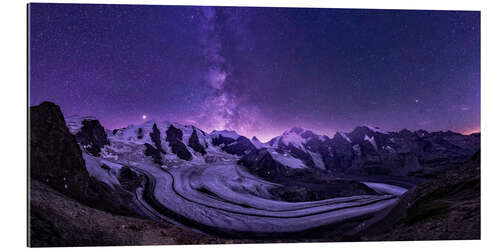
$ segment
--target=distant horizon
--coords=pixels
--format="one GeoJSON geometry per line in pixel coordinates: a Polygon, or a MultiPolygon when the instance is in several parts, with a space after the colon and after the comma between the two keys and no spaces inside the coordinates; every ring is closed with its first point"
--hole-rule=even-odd
{"type": "MultiPolygon", "coordinates": [[[[126,128],[129,126],[136,126],[144,124],[152,121],[160,123],[161,122],[167,122],[176,123],[187,126],[194,126],[208,133],[212,133],[216,131],[230,131],[235,132],[239,135],[245,136],[249,139],[253,138],[254,136],[260,141],[264,143],[268,142],[274,138],[281,135],[287,131],[291,129],[296,127],[311,131],[321,136],[326,136],[331,139],[337,133],[348,133],[352,131],[357,127],[368,126],[383,130],[389,132],[398,132],[402,130],[408,128],[402,128],[398,130],[387,130],[382,127],[374,125],[366,124],[360,124],[354,127],[349,131],[335,131],[331,133],[317,133],[314,129],[293,125],[287,128],[282,130],[283,132],[270,137],[269,139],[265,139],[257,135],[246,135],[235,130],[223,129],[218,130],[216,129],[204,129],[199,127],[194,124],[185,123],[177,121],[152,119],[147,118],[140,121],[136,123],[128,123],[127,125],[115,127],[107,127],[102,123],[100,118],[94,115],[89,114],[83,115],[74,114],[70,115],[64,115],[64,111],[62,110],[65,119],[71,117],[92,117],[97,119],[105,129],[111,130],[116,129],[121,129],[126,128]]],[[[476,129],[466,133],[458,131],[450,130],[439,130],[411,129],[407,129],[413,132],[420,130],[424,130],[430,133],[435,132],[443,132],[450,131],[461,134],[465,135],[469,135],[477,133],[481,133],[480,129],[476,129]]],[[[32,106],[37,106],[35,105],[29,105],[32,106]]]]}

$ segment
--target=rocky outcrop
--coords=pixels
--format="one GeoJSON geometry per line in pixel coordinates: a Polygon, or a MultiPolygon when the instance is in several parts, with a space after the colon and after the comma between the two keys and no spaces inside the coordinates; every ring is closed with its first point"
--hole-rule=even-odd
{"type": "Polygon", "coordinates": [[[82,126],[79,132],[75,135],[78,143],[83,146],[84,149],[90,154],[94,156],[98,156],[100,154],[101,150],[104,146],[110,144],[105,131],[101,125],[98,120],[81,120],[82,126]]]}
{"type": "MultiPolygon", "coordinates": [[[[108,211],[112,211],[119,214],[137,215],[135,210],[130,207],[130,200],[131,194],[117,190],[89,176],[81,150],[74,136],[69,131],[66,125],[62,112],[58,106],[49,102],[44,102],[37,106],[30,107],[29,164],[29,170],[30,178],[44,183],[65,195],[90,206],[108,211]]],[[[84,135],[94,134],[100,134],[93,132],[100,131],[96,123],[92,121],[83,125],[88,127],[84,131],[84,135]]],[[[102,140],[83,137],[92,145],[97,147],[102,140]]]]}
{"type": "Polygon", "coordinates": [[[435,178],[441,171],[460,165],[479,149],[480,141],[480,135],[463,135],[449,131],[443,132],[434,132],[430,133],[424,130],[411,131],[404,129],[398,132],[387,132],[375,127],[361,126],[348,133],[336,133],[331,139],[325,136],[319,136],[310,131],[299,128],[293,128],[273,139],[267,144],[281,154],[288,154],[300,160],[309,167],[324,169],[335,175],[343,176],[347,175],[354,176],[404,176],[425,179],[435,178]],[[317,154],[321,157],[319,161],[317,154]]]}
{"type": "Polygon", "coordinates": [[[141,175],[132,170],[131,168],[127,166],[123,166],[119,171],[118,178],[119,181],[121,186],[125,189],[131,192],[135,192],[136,189],[143,186],[142,183],[144,179],[141,175]]]}
{"type": "Polygon", "coordinates": [[[87,206],[65,196],[40,181],[33,180],[30,185],[30,199],[29,234],[28,243],[30,247],[63,247],[86,246],[106,246],[143,245],[191,244],[230,243],[233,241],[227,241],[213,237],[179,226],[164,221],[160,223],[149,220],[117,215],[87,206]]]}
{"type": "Polygon", "coordinates": [[[257,149],[256,148],[252,142],[244,136],[240,136],[235,140],[231,143],[222,147],[222,150],[230,154],[238,155],[241,156],[246,154],[253,150],[257,149]]]}
{"type": "Polygon", "coordinates": [[[291,202],[308,201],[319,200],[337,197],[343,197],[356,195],[375,194],[377,193],[367,186],[357,181],[345,180],[341,180],[333,177],[315,168],[296,169],[285,166],[274,159],[271,154],[267,149],[257,149],[242,157],[238,164],[245,166],[252,173],[261,177],[266,180],[276,183],[284,184],[283,186],[271,189],[270,192],[276,199],[291,202]]]}
{"type": "Polygon", "coordinates": [[[171,124],[166,132],[167,136],[166,135],[166,140],[171,148],[173,153],[177,155],[180,159],[186,160],[190,160],[192,159],[192,155],[191,154],[182,140],[183,136],[182,130],[181,130],[177,128],[172,125],[171,124]]]}
{"type": "Polygon", "coordinates": [[[199,140],[196,129],[193,125],[193,131],[189,139],[189,141],[188,146],[192,148],[193,150],[202,154],[203,155],[207,154],[206,153],[206,151],[199,141],[199,140]]]}
{"type": "Polygon", "coordinates": [[[227,137],[221,136],[223,135],[219,135],[213,138],[212,139],[212,144],[215,146],[225,146],[230,144],[234,142],[235,140],[235,139],[227,137]]]}
{"type": "Polygon", "coordinates": [[[137,131],[137,139],[143,139],[144,135],[144,133],[143,128],[139,128],[137,131]]]}
{"type": "Polygon", "coordinates": [[[161,144],[161,138],[160,131],[155,123],[154,125],[153,123],[152,132],[148,135],[150,135],[151,140],[154,144],[157,150],[159,150],[161,153],[166,154],[166,153],[161,144]]]}
{"type": "Polygon", "coordinates": [[[161,151],[159,150],[155,147],[148,143],[143,144],[146,148],[144,152],[145,155],[147,156],[151,156],[153,160],[154,163],[161,165],[163,164],[163,160],[162,158],[161,151]]]}
{"type": "Polygon", "coordinates": [[[478,151],[468,162],[459,167],[445,171],[434,180],[418,185],[403,195],[395,206],[382,212],[368,225],[358,227],[354,236],[350,236],[349,240],[451,240],[480,239],[480,155],[478,151]]]}
{"type": "Polygon", "coordinates": [[[63,193],[75,197],[85,197],[90,190],[89,183],[91,182],[86,169],[81,150],[77,143],[75,137],[71,134],[66,126],[62,112],[58,106],[49,102],[44,102],[37,106],[30,107],[30,139],[29,143],[30,169],[30,177],[46,183],[55,189],[63,193]]]}

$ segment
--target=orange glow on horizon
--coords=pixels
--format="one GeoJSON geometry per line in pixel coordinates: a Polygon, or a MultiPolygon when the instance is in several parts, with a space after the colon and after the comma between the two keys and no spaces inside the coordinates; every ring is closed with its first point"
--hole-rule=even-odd
{"type": "Polygon", "coordinates": [[[480,128],[476,128],[471,130],[465,131],[464,130],[463,134],[468,135],[475,133],[480,133],[481,131],[481,129],[480,128]]]}

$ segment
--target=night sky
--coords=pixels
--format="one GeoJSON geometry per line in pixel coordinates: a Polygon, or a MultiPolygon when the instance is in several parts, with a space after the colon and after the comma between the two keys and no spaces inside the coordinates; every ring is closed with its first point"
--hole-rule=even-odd
{"type": "Polygon", "coordinates": [[[118,128],[152,119],[173,121],[196,126],[208,132],[214,129],[231,129],[250,137],[254,135],[265,141],[291,127],[298,126],[331,136],[337,131],[350,131],[358,125],[373,125],[392,132],[401,129],[451,130],[464,133],[480,130],[480,13],[468,11],[415,11],[267,8],[245,8],[108,5],[31,4],[29,8],[30,76],[30,106],[48,100],[60,105],[65,115],[94,115],[108,129],[118,128]]]}

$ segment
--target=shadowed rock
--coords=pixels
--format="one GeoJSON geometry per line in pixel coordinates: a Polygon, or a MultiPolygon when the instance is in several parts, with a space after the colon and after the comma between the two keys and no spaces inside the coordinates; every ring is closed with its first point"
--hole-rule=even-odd
{"type": "Polygon", "coordinates": [[[180,159],[186,160],[190,160],[192,159],[192,155],[191,154],[188,150],[186,146],[182,141],[183,134],[181,130],[177,128],[172,125],[170,125],[166,132],[167,135],[166,140],[171,148],[173,153],[177,155],[180,159]]]}
{"type": "Polygon", "coordinates": [[[218,137],[212,138],[212,144],[215,146],[219,146],[223,144],[224,144],[224,146],[228,145],[236,141],[235,139],[227,137],[220,135],[216,136],[218,137]]]}
{"type": "Polygon", "coordinates": [[[357,195],[376,194],[376,192],[367,186],[357,181],[337,179],[314,168],[300,169],[296,169],[285,166],[274,159],[267,149],[257,149],[242,157],[238,164],[245,166],[250,172],[267,180],[276,183],[282,184],[283,186],[273,188],[269,190],[275,199],[291,202],[311,201],[327,199],[337,197],[344,197],[357,195]]]}
{"type": "Polygon", "coordinates": [[[153,158],[153,162],[157,164],[162,165],[163,163],[162,156],[159,150],[150,144],[149,143],[145,143],[146,148],[144,152],[144,153],[146,156],[150,156],[153,158]]]}
{"type": "Polygon", "coordinates": [[[123,188],[129,191],[133,192],[138,188],[142,186],[142,182],[143,180],[142,176],[133,171],[130,167],[124,166],[119,171],[118,179],[123,188]]]}
{"type": "Polygon", "coordinates": [[[382,211],[367,225],[359,226],[346,240],[454,240],[480,239],[480,154],[478,151],[470,160],[459,167],[443,172],[434,180],[418,185],[403,195],[395,206],[382,211]]]}
{"type": "Polygon", "coordinates": [[[197,152],[201,153],[203,155],[207,154],[206,153],[206,151],[204,147],[200,144],[198,136],[195,128],[193,126],[193,131],[189,139],[188,147],[189,146],[190,147],[197,152]]]}
{"type": "Polygon", "coordinates": [[[100,154],[101,150],[104,146],[110,144],[105,131],[101,125],[98,120],[82,120],[82,126],[79,132],[75,135],[78,143],[83,146],[88,153],[94,156],[98,156],[100,154]]]}
{"type": "MultiPolygon", "coordinates": [[[[30,171],[30,178],[38,180],[48,185],[63,194],[90,206],[120,214],[137,215],[129,206],[130,193],[122,193],[91,177],[86,169],[85,162],[82,156],[82,152],[74,136],[69,132],[60,108],[55,104],[48,102],[44,102],[37,106],[30,107],[30,139],[29,143],[30,157],[29,167],[30,171]]],[[[98,123],[90,120],[83,132],[84,135],[97,134],[93,132],[100,131],[98,123]]],[[[85,142],[94,143],[104,140],[93,139],[85,142]]]]}
{"type": "Polygon", "coordinates": [[[158,129],[156,124],[153,124],[152,131],[149,135],[150,135],[151,140],[159,151],[164,154],[166,154],[165,150],[162,148],[161,141],[161,137],[159,129],[158,129]]]}
{"type": "Polygon", "coordinates": [[[251,141],[247,138],[243,136],[240,136],[233,142],[223,147],[222,150],[223,150],[228,153],[238,155],[244,155],[249,152],[256,149],[256,148],[251,141]]]}
{"type": "Polygon", "coordinates": [[[144,133],[142,128],[139,128],[137,132],[137,139],[142,139],[144,137],[144,133]]]}

